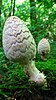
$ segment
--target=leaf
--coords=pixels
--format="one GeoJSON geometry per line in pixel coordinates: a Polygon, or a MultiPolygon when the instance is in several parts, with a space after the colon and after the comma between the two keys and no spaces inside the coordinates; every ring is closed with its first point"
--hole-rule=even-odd
{"type": "Polygon", "coordinates": [[[5,76],[5,73],[1,70],[0,69],[0,74],[1,76],[5,76]]]}

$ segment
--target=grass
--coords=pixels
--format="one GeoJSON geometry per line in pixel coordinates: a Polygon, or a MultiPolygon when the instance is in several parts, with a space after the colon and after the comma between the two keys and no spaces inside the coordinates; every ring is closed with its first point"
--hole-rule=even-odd
{"type": "Polygon", "coordinates": [[[54,71],[55,73],[56,69],[56,59],[55,59],[51,58],[53,59],[49,59],[46,61],[40,61],[36,62],[36,65],[38,69],[42,71],[43,70],[49,70],[51,72],[52,71],[53,72],[54,71]]]}
{"type": "MultiPolygon", "coordinates": [[[[29,95],[33,96],[33,92],[34,94],[33,90],[36,91],[33,89],[38,89],[38,86],[35,84],[30,83],[27,76],[26,75],[23,71],[23,68],[18,64],[10,62],[9,61],[5,56],[3,50],[1,46],[0,51],[0,70],[1,68],[0,73],[0,77],[1,83],[0,88],[1,100],[4,100],[2,99],[6,98],[6,100],[11,100],[13,99],[9,99],[14,96],[15,97],[16,96],[24,98],[23,97],[23,96],[26,92],[27,90],[27,95],[31,94],[29,95]]],[[[38,56],[39,59],[36,60],[36,67],[47,76],[47,80],[49,85],[47,86],[51,87],[50,86],[51,81],[55,81],[56,83],[56,57],[52,56],[49,56],[47,60],[45,61],[41,61],[40,59],[38,56]]]]}

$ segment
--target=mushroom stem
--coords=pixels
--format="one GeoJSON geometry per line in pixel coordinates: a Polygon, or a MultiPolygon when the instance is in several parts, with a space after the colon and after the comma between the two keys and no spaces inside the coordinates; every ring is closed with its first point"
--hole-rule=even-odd
{"type": "Polygon", "coordinates": [[[35,66],[35,61],[31,61],[26,65],[25,66],[25,72],[28,76],[30,81],[34,82],[41,86],[43,85],[47,86],[47,83],[45,77],[46,79],[46,76],[38,70],[35,66]]]}

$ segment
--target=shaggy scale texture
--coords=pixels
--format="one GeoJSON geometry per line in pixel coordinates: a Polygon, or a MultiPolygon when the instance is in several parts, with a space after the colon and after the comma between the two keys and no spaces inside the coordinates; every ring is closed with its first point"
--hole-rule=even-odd
{"type": "Polygon", "coordinates": [[[21,63],[22,61],[22,64],[25,64],[29,62],[29,60],[34,59],[34,58],[36,54],[36,45],[34,40],[33,37],[28,29],[23,21],[19,18],[15,16],[12,16],[8,18],[5,23],[3,31],[3,47],[5,54],[8,59],[12,61],[21,63]]]}

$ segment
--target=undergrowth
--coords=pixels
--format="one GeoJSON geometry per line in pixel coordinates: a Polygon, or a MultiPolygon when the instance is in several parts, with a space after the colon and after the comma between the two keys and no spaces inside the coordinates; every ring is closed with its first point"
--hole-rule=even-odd
{"type": "MultiPolygon", "coordinates": [[[[28,95],[30,92],[30,95],[33,95],[33,89],[37,88],[38,90],[39,88],[36,84],[32,83],[28,80],[28,78],[24,72],[23,67],[18,64],[11,62],[9,62],[9,61],[5,56],[3,52],[3,50],[4,49],[0,48],[0,91],[1,97],[0,95],[1,100],[4,100],[5,97],[5,100],[14,100],[9,98],[13,98],[17,95],[16,94],[18,95],[16,96],[23,97],[24,93],[26,93],[27,90],[28,95]]],[[[36,67],[42,72],[46,75],[48,85],[47,90],[50,89],[50,85],[52,81],[55,81],[56,83],[56,61],[55,57],[49,56],[47,60],[45,61],[41,61],[40,58],[36,60],[36,67]]]]}

